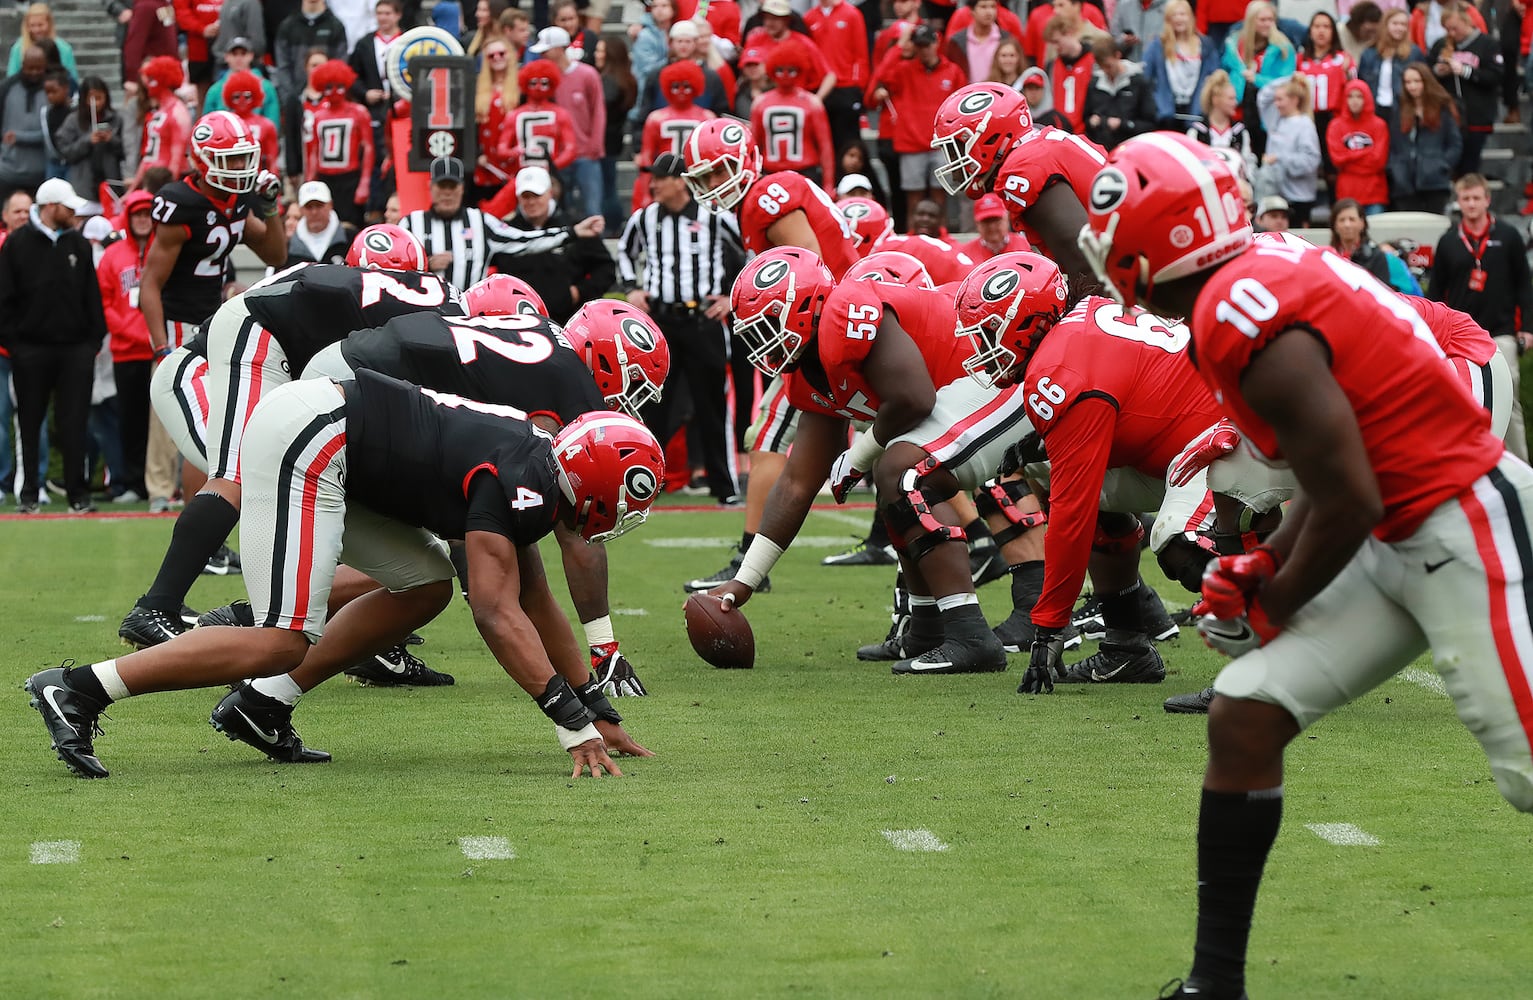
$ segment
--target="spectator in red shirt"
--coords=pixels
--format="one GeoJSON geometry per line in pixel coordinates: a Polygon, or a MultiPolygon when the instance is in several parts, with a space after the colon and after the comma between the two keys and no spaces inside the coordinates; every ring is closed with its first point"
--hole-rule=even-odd
{"type": "Polygon", "coordinates": [[[834,146],[839,148],[859,137],[864,90],[872,74],[866,26],[862,14],[846,0],[820,0],[803,15],[813,41],[835,79],[835,86],[822,98],[834,146]]]}
{"type": "Polygon", "coordinates": [[[123,201],[123,214],[127,219],[123,238],[107,247],[96,268],[113,364],[125,482],[120,485],[141,497],[149,496],[143,479],[150,422],[150,384],[153,368],[153,355],[147,323],[138,306],[139,281],[155,227],[151,212],[154,196],[145,191],[133,191],[123,201]]]}
{"type": "Polygon", "coordinates": [[[987,193],[975,202],[973,213],[978,236],[973,240],[956,247],[977,264],[999,254],[1031,250],[1031,246],[1024,236],[1011,230],[1007,211],[1000,197],[993,193],[987,193]]]}
{"type": "Polygon", "coordinates": [[[912,215],[916,204],[928,198],[940,206],[945,205],[946,191],[935,181],[934,171],[943,160],[931,147],[932,127],[938,108],[947,97],[968,82],[962,71],[942,54],[937,35],[929,26],[923,25],[914,29],[906,40],[890,50],[874,74],[868,97],[871,104],[884,106],[884,111],[894,122],[893,147],[899,158],[900,186],[912,215]]]}
{"type": "Polygon", "coordinates": [[[1057,15],[1050,20],[1045,32],[1048,47],[1054,56],[1044,65],[1052,85],[1053,109],[1069,122],[1069,130],[1077,134],[1085,133],[1086,99],[1097,63],[1087,40],[1077,31],[1071,31],[1067,20],[1057,15]]]}
{"type": "Polygon", "coordinates": [[[826,110],[813,94],[801,89],[800,82],[807,73],[810,63],[806,45],[796,40],[789,40],[777,46],[767,58],[767,72],[776,87],[756,100],[752,110],[752,131],[763,158],[763,173],[790,171],[801,174],[823,187],[833,182],[835,160],[826,110]]]}
{"type": "MultiPolygon", "coordinates": [[[[764,61],[769,56],[772,48],[796,33],[804,36],[806,40],[813,42],[806,23],[793,12],[788,0],[763,0],[760,9],[761,24],[746,32],[745,47],[759,50],[764,61]]],[[[811,46],[816,65],[814,71],[804,84],[805,88],[812,90],[823,102],[836,85],[836,76],[829,68],[818,46],[811,46]]]]}
{"type": "Polygon", "coordinates": [[[1346,82],[1342,107],[1327,125],[1326,142],[1337,176],[1335,192],[1338,199],[1353,199],[1358,202],[1364,215],[1378,214],[1387,210],[1389,199],[1387,168],[1389,156],[1389,131],[1387,123],[1375,112],[1373,97],[1366,84],[1359,80],[1346,82]]]}
{"type": "Polygon", "coordinates": [[[174,0],[175,22],[186,38],[188,81],[198,88],[198,108],[201,108],[214,75],[214,65],[210,51],[210,43],[217,38],[222,0],[174,0]]]}

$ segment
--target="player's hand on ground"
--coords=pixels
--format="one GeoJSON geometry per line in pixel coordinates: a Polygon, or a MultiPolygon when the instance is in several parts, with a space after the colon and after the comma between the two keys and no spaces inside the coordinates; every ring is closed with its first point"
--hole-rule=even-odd
{"type": "Polygon", "coordinates": [[[591,647],[592,669],[603,694],[609,697],[641,697],[646,695],[647,691],[635,673],[631,663],[620,653],[616,642],[591,647]]]}
{"type": "Polygon", "coordinates": [[[1030,652],[1030,661],[1017,693],[1032,694],[1048,694],[1053,692],[1055,679],[1064,677],[1064,669],[1062,661],[1063,636],[1060,630],[1037,628],[1030,652]]]}
{"type": "Polygon", "coordinates": [[[588,769],[591,777],[601,777],[607,774],[620,777],[622,772],[609,756],[605,743],[600,739],[593,739],[571,748],[569,752],[574,764],[571,778],[580,778],[588,769]]]}
{"type": "Polygon", "coordinates": [[[708,591],[709,595],[720,599],[726,611],[742,606],[752,597],[753,591],[748,587],[736,580],[730,580],[708,591]]]}
{"type": "Polygon", "coordinates": [[[574,226],[574,234],[580,237],[598,237],[602,235],[605,225],[603,217],[599,215],[594,215],[586,218],[574,226]]]}
{"type": "Polygon", "coordinates": [[[851,449],[844,451],[834,460],[829,477],[830,486],[833,497],[838,504],[845,503],[851,489],[863,480],[867,471],[856,469],[852,463],[851,449]]]}
{"type": "Polygon", "coordinates": [[[1174,460],[1168,471],[1167,481],[1169,485],[1178,487],[1186,485],[1201,471],[1220,458],[1231,453],[1241,440],[1239,432],[1228,419],[1222,419],[1192,440],[1174,460]]]}
{"type": "Polygon", "coordinates": [[[656,756],[653,752],[639,744],[626,731],[621,724],[598,719],[594,724],[603,737],[609,752],[624,756],[643,757],[656,756]]]}

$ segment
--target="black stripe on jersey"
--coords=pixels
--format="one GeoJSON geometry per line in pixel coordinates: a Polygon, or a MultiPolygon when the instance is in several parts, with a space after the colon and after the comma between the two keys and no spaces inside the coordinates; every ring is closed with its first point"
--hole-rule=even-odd
{"type": "MultiPolygon", "coordinates": [[[[220,451],[229,470],[237,468],[237,456],[228,455],[236,426],[243,428],[237,422],[240,411],[240,395],[237,385],[231,387],[227,398],[222,438],[219,443],[220,451]]],[[[258,328],[254,318],[247,315],[236,336],[231,357],[234,367],[231,371],[231,376],[238,374],[248,346],[252,330],[258,328]]]]}
{"type": "Polygon", "coordinates": [[[261,627],[278,627],[277,617],[285,610],[282,600],[287,555],[291,508],[287,500],[291,493],[294,476],[304,474],[298,467],[300,457],[313,441],[345,416],[345,407],[343,403],[334,410],[318,415],[300,431],[282,457],[276,492],[277,500],[276,522],[274,536],[275,540],[268,613],[261,627]]]}
{"type": "Polygon", "coordinates": [[[1533,621],[1533,587],[1529,586],[1530,575],[1529,570],[1533,565],[1533,541],[1530,536],[1521,501],[1516,489],[1506,478],[1499,468],[1493,467],[1486,474],[1492,486],[1500,496],[1504,505],[1508,523],[1516,548],[1522,579],[1520,586],[1524,600],[1524,611],[1529,621],[1533,621]]]}
{"type": "MultiPolygon", "coordinates": [[[[181,391],[188,370],[204,360],[189,351],[180,361],[173,377],[172,384],[175,388],[174,394],[188,428],[196,428],[198,415],[193,409],[191,403],[181,391]]],[[[207,454],[205,441],[194,434],[193,437],[200,456],[206,461],[207,454]]]]}
{"type": "Polygon", "coordinates": [[[1478,366],[1478,375],[1481,383],[1482,399],[1482,406],[1488,412],[1494,412],[1494,384],[1489,361],[1485,364],[1478,366]]]}

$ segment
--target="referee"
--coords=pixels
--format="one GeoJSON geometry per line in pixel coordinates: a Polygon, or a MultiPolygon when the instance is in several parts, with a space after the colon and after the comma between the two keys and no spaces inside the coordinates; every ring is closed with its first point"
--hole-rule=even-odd
{"type": "MultiPolygon", "coordinates": [[[[673,361],[671,376],[684,378],[692,400],[695,435],[701,449],[709,491],[720,504],[739,503],[734,457],[732,421],[726,403],[725,376],[729,361],[729,335],[722,322],[729,309],[729,290],[745,259],[738,228],[732,213],[718,213],[695,202],[683,177],[685,166],[681,157],[665,152],[650,166],[653,202],[630,217],[620,239],[618,261],[620,279],[629,303],[650,313],[667,339],[673,361]],[[638,278],[637,263],[644,259],[644,280],[638,278]]],[[[668,441],[684,420],[676,392],[669,386],[648,419],[661,442],[668,441]]]]}
{"type": "Polygon", "coordinates": [[[428,256],[428,269],[459,289],[465,289],[485,278],[491,258],[499,254],[512,255],[550,251],[565,242],[572,234],[583,237],[602,235],[603,221],[600,216],[589,217],[574,226],[539,230],[517,230],[475,208],[464,207],[464,164],[454,157],[439,157],[431,163],[431,208],[410,212],[400,223],[421,242],[428,256]]]}

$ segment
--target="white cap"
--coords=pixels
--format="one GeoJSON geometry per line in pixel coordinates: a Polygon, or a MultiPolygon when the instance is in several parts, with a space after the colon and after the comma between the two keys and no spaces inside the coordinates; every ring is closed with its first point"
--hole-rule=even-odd
{"type": "Polygon", "coordinates": [[[855,189],[866,189],[871,191],[873,186],[870,181],[864,174],[852,173],[844,176],[837,184],[836,191],[837,196],[845,196],[855,189]]]}
{"type": "Polygon", "coordinates": [[[684,21],[678,21],[671,26],[668,38],[673,39],[696,39],[700,37],[697,25],[689,20],[684,21]]]}
{"type": "Polygon", "coordinates": [[[108,238],[113,232],[113,227],[110,221],[103,216],[97,215],[87,219],[82,229],[82,234],[87,240],[96,241],[102,241],[108,238]]]}
{"type": "Polygon", "coordinates": [[[555,26],[545,28],[539,32],[537,40],[529,49],[533,54],[540,54],[555,48],[567,48],[571,43],[570,35],[562,28],[555,26]]]}
{"type": "Polygon", "coordinates": [[[331,191],[326,183],[319,181],[310,181],[301,185],[298,192],[298,204],[302,206],[315,202],[332,203],[333,199],[331,191]]]}
{"type": "Polygon", "coordinates": [[[61,178],[54,178],[43,182],[37,190],[34,199],[35,204],[39,206],[54,204],[64,205],[73,211],[78,212],[89,202],[78,196],[68,181],[61,178]]]}
{"type": "Polygon", "coordinates": [[[551,189],[551,178],[548,171],[544,167],[538,166],[530,166],[522,169],[518,172],[515,182],[515,191],[518,196],[529,193],[539,195],[548,193],[551,189]]]}

